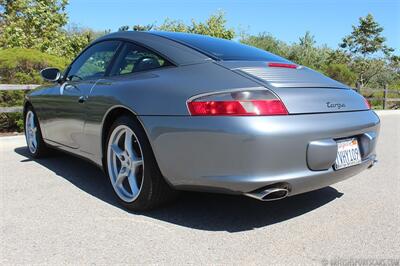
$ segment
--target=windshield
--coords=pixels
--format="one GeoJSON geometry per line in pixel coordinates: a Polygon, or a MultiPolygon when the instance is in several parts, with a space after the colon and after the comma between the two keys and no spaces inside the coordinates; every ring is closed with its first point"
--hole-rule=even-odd
{"type": "Polygon", "coordinates": [[[261,61],[288,62],[290,61],[268,52],[267,51],[233,41],[201,35],[195,34],[171,32],[151,32],[157,35],[165,37],[188,46],[208,55],[209,56],[215,59],[222,60],[232,60],[261,61]]]}

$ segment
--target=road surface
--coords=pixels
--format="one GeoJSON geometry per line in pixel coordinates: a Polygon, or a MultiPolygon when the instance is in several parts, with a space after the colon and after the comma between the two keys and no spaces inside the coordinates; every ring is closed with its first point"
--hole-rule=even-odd
{"type": "Polygon", "coordinates": [[[1,251],[0,264],[113,264],[291,264],[316,265],[354,262],[400,264],[400,114],[390,113],[381,116],[382,127],[378,150],[379,163],[375,167],[341,183],[313,192],[274,202],[260,202],[246,197],[193,193],[184,193],[177,202],[165,208],[146,213],[131,213],[119,207],[103,173],[91,164],[61,153],[52,158],[37,160],[29,159],[23,136],[0,138],[1,220],[1,251]]]}

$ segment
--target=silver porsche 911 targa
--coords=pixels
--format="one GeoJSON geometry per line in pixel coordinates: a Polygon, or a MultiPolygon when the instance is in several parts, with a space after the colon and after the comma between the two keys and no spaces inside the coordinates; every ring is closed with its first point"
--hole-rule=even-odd
{"type": "Polygon", "coordinates": [[[36,158],[49,153],[53,147],[89,160],[103,168],[119,201],[126,207],[133,210],[143,210],[156,207],[172,198],[178,190],[196,190],[244,195],[265,201],[279,199],[324,187],[352,176],[373,165],[376,157],[375,150],[380,121],[365,99],[351,88],[314,71],[262,50],[232,41],[192,34],[149,31],[151,32],[118,32],[99,38],[83,51],[63,73],[52,67],[41,71],[42,77],[54,85],[40,87],[26,96],[24,107],[25,131],[29,152],[36,158]]]}

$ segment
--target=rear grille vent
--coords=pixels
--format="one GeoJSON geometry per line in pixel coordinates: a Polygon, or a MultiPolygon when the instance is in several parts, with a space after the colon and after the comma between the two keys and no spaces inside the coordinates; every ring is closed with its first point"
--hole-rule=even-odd
{"type": "Polygon", "coordinates": [[[305,67],[298,68],[298,69],[263,67],[242,67],[237,71],[243,72],[252,76],[274,87],[326,87],[345,88],[344,85],[317,72],[305,67]]]}

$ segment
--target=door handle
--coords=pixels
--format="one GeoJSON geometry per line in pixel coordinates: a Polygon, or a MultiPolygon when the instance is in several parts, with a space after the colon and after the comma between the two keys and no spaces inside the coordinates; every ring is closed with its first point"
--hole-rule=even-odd
{"type": "Polygon", "coordinates": [[[71,84],[67,84],[64,88],[64,90],[69,91],[74,91],[78,92],[81,90],[76,86],[71,84]]]}
{"type": "Polygon", "coordinates": [[[80,96],[78,100],[79,103],[84,103],[87,99],[87,97],[85,96],[80,96]]]}
{"type": "Polygon", "coordinates": [[[60,95],[64,95],[65,92],[69,92],[70,93],[75,94],[80,92],[80,89],[76,86],[72,84],[68,84],[66,81],[65,83],[61,85],[60,90],[60,95]]]}

